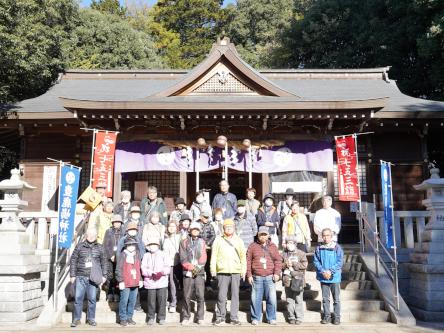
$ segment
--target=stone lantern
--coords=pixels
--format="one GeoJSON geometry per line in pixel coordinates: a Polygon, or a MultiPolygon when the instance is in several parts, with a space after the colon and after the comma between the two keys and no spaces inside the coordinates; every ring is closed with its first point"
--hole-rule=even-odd
{"type": "Polygon", "coordinates": [[[420,184],[413,187],[417,190],[427,191],[427,198],[422,202],[431,213],[431,217],[425,228],[421,236],[421,240],[415,248],[414,252],[410,256],[410,262],[409,266],[410,276],[410,283],[408,303],[412,312],[418,319],[426,321],[441,321],[444,317],[444,238],[444,178],[439,178],[439,169],[433,167],[430,171],[431,175],[429,179],[425,180],[420,184]]]}
{"type": "Polygon", "coordinates": [[[1,222],[0,227],[0,325],[10,325],[16,323],[23,323],[31,320],[39,316],[43,307],[42,290],[40,275],[46,269],[46,265],[42,264],[40,256],[36,255],[34,246],[29,241],[29,236],[27,235],[23,226],[20,222],[18,214],[23,208],[27,206],[27,202],[20,199],[24,190],[31,190],[35,188],[20,179],[20,171],[14,168],[11,172],[11,178],[0,182],[0,191],[4,192],[4,199],[0,201],[1,212],[0,213],[1,222]]]}

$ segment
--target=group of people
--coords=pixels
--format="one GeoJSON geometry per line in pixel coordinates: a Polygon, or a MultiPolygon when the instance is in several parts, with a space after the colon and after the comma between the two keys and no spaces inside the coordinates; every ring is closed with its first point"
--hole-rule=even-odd
{"type": "MultiPolygon", "coordinates": [[[[75,288],[75,296],[72,327],[79,326],[85,293],[88,299],[87,324],[95,326],[95,309],[97,293],[102,286],[106,285],[108,301],[119,301],[119,324],[123,326],[134,325],[133,315],[135,311],[141,311],[141,290],[146,289],[147,325],[165,324],[167,312],[176,312],[178,290],[182,290],[181,325],[188,325],[191,321],[191,302],[194,292],[197,303],[196,319],[198,324],[203,324],[204,314],[205,291],[213,290],[213,278],[217,283],[217,300],[214,325],[220,325],[225,322],[227,297],[230,296],[230,324],[240,325],[238,314],[240,289],[251,290],[251,325],[258,325],[262,320],[262,299],[266,300],[266,319],[269,324],[276,325],[277,300],[276,285],[280,280],[285,288],[289,324],[300,324],[303,320],[303,293],[305,286],[305,273],[308,263],[306,253],[310,251],[312,239],[309,225],[306,216],[296,200],[292,189],[287,189],[284,201],[277,203],[272,194],[265,195],[261,204],[256,198],[255,188],[246,189],[246,199],[238,200],[234,194],[229,192],[229,183],[223,179],[220,183],[220,193],[216,194],[211,205],[205,199],[205,191],[196,192],[195,199],[188,210],[184,198],[175,199],[175,210],[168,215],[164,201],[158,195],[156,187],[149,185],[146,197],[139,204],[131,201],[131,192],[123,191],[117,205],[105,197],[104,184],[99,184],[95,189],[103,198],[102,202],[90,215],[85,240],[77,245],[71,257],[70,276],[75,288]]],[[[343,251],[336,241],[341,227],[341,215],[332,208],[332,198],[327,196],[323,198],[323,208],[316,212],[313,226],[319,243],[314,252],[314,263],[322,291],[323,315],[321,323],[331,323],[330,304],[330,293],[333,297],[334,309],[334,324],[340,324],[340,302],[339,297],[343,251]]]]}

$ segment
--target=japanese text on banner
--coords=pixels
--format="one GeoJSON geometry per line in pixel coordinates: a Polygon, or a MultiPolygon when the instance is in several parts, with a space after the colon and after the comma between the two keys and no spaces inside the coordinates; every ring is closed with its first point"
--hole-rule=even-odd
{"type": "Polygon", "coordinates": [[[74,225],[76,206],[80,175],[80,169],[70,166],[62,165],[59,192],[59,205],[58,209],[59,213],[58,244],[60,248],[70,248],[74,230],[74,225]]]}
{"type": "Polygon", "coordinates": [[[107,185],[106,190],[106,196],[111,198],[112,194],[113,179],[114,159],[115,152],[117,133],[115,132],[110,132],[98,131],[95,135],[95,142],[93,164],[93,187],[95,188],[100,183],[104,183],[107,185]]]}
{"type": "Polygon", "coordinates": [[[358,180],[357,167],[356,144],[354,135],[349,136],[339,137],[335,139],[336,143],[337,161],[339,196],[339,201],[360,201],[360,192],[358,180]]]}
{"type": "Polygon", "coordinates": [[[393,234],[393,210],[392,195],[391,172],[391,168],[390,163],[384,162],[386,161],[381,161],[381,178],[382,192],[384,215],[385,235],[386,247],[390,249],[394,247],[393,234]]]}

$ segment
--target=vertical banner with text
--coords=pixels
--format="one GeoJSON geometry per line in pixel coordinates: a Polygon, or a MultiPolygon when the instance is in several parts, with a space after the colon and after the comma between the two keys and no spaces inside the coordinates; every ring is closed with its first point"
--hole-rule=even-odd
{"type": "Polygon", "coordinates": [[[58,210],[59,214],[58,243],[59,248],[70,248],[73,236],[76,207],[80,176],[80,168],[69,165],[64,165],[62,162],[60,173],[59,200],[59,205],[58,210]]]}
{"type": "Polygon", "coordinates": [[[393,209],[392,194],[391,171],[391,167],[390,163],[381,160],[381,174],[382,194],[383,204],[384,218],[386,246],[389,249],[393,248],[394,244],[393,235],[393,209]]]}
{"type": "Polygon", "coordinates": [[[106,197],[112,197],[113,187],[113,181],[114,163],[117,132],[99,131],[95,131],[95,140],[93,161],[92,166],[93,170],[92,179],[92,184],[95,189],[98,183],[106,183],[106,197]]]}
{"type": "Polygon", "coordinates": [[[337,170],[339,198],[340,201],[351,201],[353,202],[360,201],[360,192],[357,165],[358,160],[356,152],[356,135],[348,135],[350,136],[335,137],[337,157],[337,170]]]}

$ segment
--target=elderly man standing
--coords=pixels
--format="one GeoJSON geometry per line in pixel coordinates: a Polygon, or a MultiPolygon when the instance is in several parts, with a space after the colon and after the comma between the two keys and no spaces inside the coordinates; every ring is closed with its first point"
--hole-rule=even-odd
{"type": "Polygon", "coordinates": [[[319,244],[323,242],[322,235],[322,229],[329,228],[332,232],[333,241],[337,242],[339,233],[341,228],[341,217],[340,213],[336,210],[332,208],[332,196],[323,196],[322,202],[323,208],[317,211],[314,218],[314,231],[317,235],[319,244]]]}
{"type": "Polygon", "coordinates": [[[226,219],[232,218],[235,216],[237,209],[237,199],[234,194],[229,192],[229,184],[226,180],[222,180],[219,184],[220,188],[220,193],[216,194],[214,198],[212,204],[213,212],[215,208],[221,208],[223,212],[223,218],[226,219]]]}
{"type": "Polygon", "coordinates": [[[123,221],[124,223],[128,220],[130,212],[131,204],[131,192],[127,190],[125,190],[121,192],[120,196],[120,200],[115,206],[113,212],[115,214],[122,216],[123,221]]]}
{"type": "Polygon", "coordinates": [[[239,290],[241,278],[245,280],[246,268],[246,252],[243,241],[235,233],[234,221],[231,219],[226,219],[223,224],[223,235],[217,237],[213,244],[210,268],[212,276],[216,276],[218,283],[218,297],[216,311],[216,320],[215,325],[219,326],[225,321],[226,311],[226,303],[229,288],[231,284],[231,297],[230,318],[232,325],[241,325],[238,318],[239,302],[239,290]]]}
{"type": "Polygon", "coordinates": [[[141,204],[142,219],[145,223],[149,223],[148,218],[152,213],[157,212],[160,214],[161,221],[162,225],[167,226],[167,219],[168,215],[167,213],[165,204],[162,198],[159,198],[157,188],[154,186],[149,186],[146,198],[142,199],[141,204]]]}
{"type": "Polygon", "coordinates": [[[77,245],[71,257],[70,264],[70,271],[71,283],[75,285],[75,298],[73,316],[71,327],[75,327],[80,324],[84,298],[86,293],[88,301],[86,323],[92,326],[96,326],[95,316],[96,308],[96,299],[98,287],[102,285],[107,279],[108,270],[106,257],[102,245],[97,242],[97,233],[96,229],[88,229],[86,233],[86,240],[77,245]]]}
{"type": "Polygon", "coordinates": [[[252,325],[257,325],[261,321],[262,313],[262,302],[264,295],[266,300],[266,313],[267,321],[272,325],[276,325],[277,298],[276,295],[276,282],[279,281],[282,267],[282,259],[280,254],[276,245],[269,240],[269,234],[268,227],[264,226],[259,228],[257,242],[252,243],[248,248],[247,255],[247,277],[249,282],[252,286],[251,303],[251,313],[252,325]]]}
{"type": "Polygon", "coordinates": [[[317,279],[321,282],[323,311],[323,318],[320,324],[327,324],[331,322],[330,309],[330,292],[333,296],[334,316],[333,324],[338,325],[340,324],[340,292],[341,274],[343,262],[343,249],[333,240],[332,229],[326,228],[322,230],[321,236],[323,241],[322,244],[317,246],[314,256],[314,263],[317,273],[317,279]]]}

